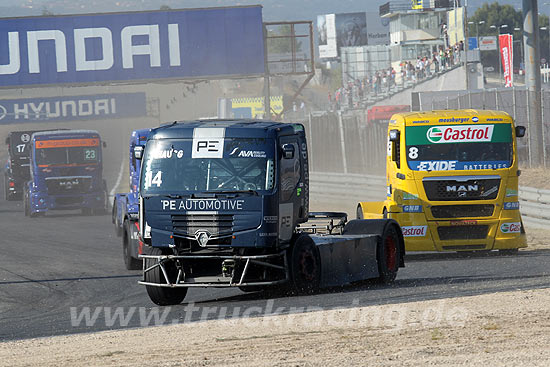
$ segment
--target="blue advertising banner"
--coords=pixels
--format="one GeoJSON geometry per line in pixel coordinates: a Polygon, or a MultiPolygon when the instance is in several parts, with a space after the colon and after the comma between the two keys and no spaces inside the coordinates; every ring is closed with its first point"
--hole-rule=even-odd
{"type": "Polygon", "coordinates": [[[474,50],[479,48],[478,43],[478,38],[476,37],[468,37],[468,49],[470,50],[474,50]]]}
{"type": "Polygon", "coordinates": [[[5,100],[0,100],[0,124],[35,122],[44,122],[67,121],[130,117],[146,116],[146,93],[137,93],[88,95],[40,98],[41,97],[23,99],[5,100]]]}
{"type": "Polygon", "coordinates": [[[187,78],[262,74],[264,70],[264,50],[261,6],[200,9],[46,17],[8,18],[0,19],[0,86],[20,86],[24,85],[141,80],[165,78],[187,78]]]}

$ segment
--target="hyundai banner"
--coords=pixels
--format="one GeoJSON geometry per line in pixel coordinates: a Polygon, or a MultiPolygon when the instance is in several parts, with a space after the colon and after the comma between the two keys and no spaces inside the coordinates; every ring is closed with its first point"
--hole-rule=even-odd
{"type": "Polygon", "coordinates": [[[513,36],[510,34],[503,34],[499,35],[499,39],[500,57],[501,55],[503,74],[505,83],[505,87],[513,87],[513,36]]]}
{"type": "Polygon", "coordinates": [[[113,81],[146,80],[165,78],[198,78],[226,76],[259,75],[264,73],[264,53],[262,11],[261,5],[244,7],[98,14],[44,17],[8,18],[0,19],[0,86],[9,86],[69,83],[87,83],[113,81]]]}
{"type": "Polygon", "coordinates": [[[14,123],[67,121],[101,119],[110,119],[126,117],[138,117],[146,115],[146,93],[127,93],[71,96],[42,98],[38,97],[33,98],[6,100],[0,100],[0,125],[14,123]]]}

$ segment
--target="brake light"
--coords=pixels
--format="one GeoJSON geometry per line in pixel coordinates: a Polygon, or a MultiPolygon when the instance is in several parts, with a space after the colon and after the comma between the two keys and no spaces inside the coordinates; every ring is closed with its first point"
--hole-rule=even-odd
{"type": "Polygon", "coordinates": [[[9,182],[9,187],[15,187],[15,183],[12,181],[9,182]]]}

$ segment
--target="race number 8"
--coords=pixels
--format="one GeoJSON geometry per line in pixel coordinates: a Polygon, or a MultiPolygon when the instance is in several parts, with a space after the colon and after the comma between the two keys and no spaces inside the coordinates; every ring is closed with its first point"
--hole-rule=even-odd
{"type": "Polygon", "coordinates": [[[418,157],[418,148],[416,147],[411,147],[410,146],[408,155],[410,159],[417,159],[418,157]]]}

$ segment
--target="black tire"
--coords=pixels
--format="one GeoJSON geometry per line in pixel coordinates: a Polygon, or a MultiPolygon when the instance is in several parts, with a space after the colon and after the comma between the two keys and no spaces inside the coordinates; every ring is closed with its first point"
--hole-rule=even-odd
{"type": "Polygon", "coordinates": [[[389,224],[384,230],[378,242],[377,249],[377,259],[379,274],[378,282],[385,284],[390,284],[395,280],[399,267],[401,255],[400,250],[400,242],[399,233],[394,224],[389,224]]]}
{"type": "Polygon", "coordinates": [[[30,212],[29,199],[28,194],[26,188],[24,191],[24,199],[23,197],[24,203],[24,213],[26,217],[30,216],[30,212]]]}
{"type": "Polygon", "coordinates": [[[309,294],[317,292],[319,288],[321,277],[321,261],[319,251],[313,240],[308,235],[299,235],[290,248],[288,253],[290,254],[289,259],[291,290],[299,294],[309,294]]]}
{"type": "Polygon", "coordinates": [[[132,252],[133,246],[131,246],[132,236],[131,237],[132,230],[131,225],[132,225],[129,221],[125,221],[124,226],[122,239],[123,249],[123,259],[127,270],[137,270],[142,269],[143,263],[142,265],[142,260],[136,258],[132,252]]]}
{"type": "Polygon", "coordinates": [[[378,234],[376,257],[379,276],[378,281],[385,284],[393,282],[398,272],[398,268],[404,266],[404,257],[405,253],[404,240],[398,223],[392,219],[376,219],[371,220],[352,220],[348,222],[344,228],[343,235],[373,234],[378,234]]]}
{"type": "Polygon", "coordinates": [[[8,179],[7,175],[4,175],[4,197],[5,201],[9,201],[11,200],[9,190],[9,186],[8,179]]]}
{"type": "MultiPolygon", "coordinates": [[[[189,288],[170,288],[151,286],[146,286],[147,292],[152,302],[160,306],[180,304],[184,299],[189,288]]],[[[165,278],[159,266],[143,274],[146,282],[161,284],[166,282],[165,278]]],[[[173,282],[177,275],[177,269],[173,263],[165,263],[165,268],[168,275],[173,282]]],[[[145,259],[145,267],[146,269],[158,263],[155,259],[145,259]]],[[[159,248],[152,248],[148,253],[156,256],[164,254],[159,248]]]]}

